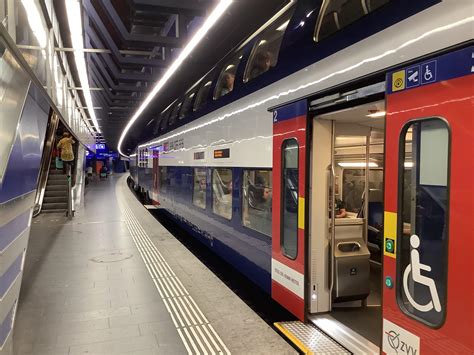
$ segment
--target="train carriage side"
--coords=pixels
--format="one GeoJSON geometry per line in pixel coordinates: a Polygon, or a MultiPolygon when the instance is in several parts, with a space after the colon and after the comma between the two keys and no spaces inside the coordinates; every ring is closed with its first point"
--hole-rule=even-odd
{"type": "MultiPolygon", "coordinates": [[[[442,79],[442,68],[430,63],[438,60],[437,53],[459,53],[454,48],[473,52],[466,44],[471,40],[472,10],[467,4],[433,1],[423,1],[397,8],[398,2],[386,1],[384,6],[347,27],[329,34],[327,40],[316,44],[319,51],[309,50],[314,44],[316,32],[330,7],[311,8],[310,2],[303,1],[298,3],[285,35],[276,68],[252,82],[242,84],[245,74],[243,66],[237,70],[235,90],[223,99],[209,102],[206,109],[190,114],[192,118],[162,130],[161,136],[140,146],[148,150],[148,168],[153,170],[151,181],[147,189],[156,201],[190,232],[241,271],[302,320],[310,321],[325,329],[328,325],[354,336],[363,346],[359,351],[391,353],[402,350],[394,347],[393,334],[408,334],[407,342],[414,340],[409,351],[436,350],[428,341],[438,333],[443,337],[438,344],[472,351],[472,342],[464,334],[454,335],[450,327],[462,306],[455,304],[445,323],[431,327],[398,308],[396,292],[400,293],[400,267],[386,252],[401,247],[393,231],[413,228],[426,228],[416,209],[394,195],[393,184],[403,177],[406,186],[413,181],[413,196],[421,193],[420,202],[427,203],[441,229],[453,228],[451,223],[443,225],[441,215],[446,205],[432,196],[447,194],[447,187],[415,187],[415,175],[403,174],[392,166],[397,159],[400,131],[390,129],[404,106],[393,109],[391,97],[419,92],[420,97],[432,87],[450,87],[466,76],[472,80],[471,71],[442,79]],[[253,197],[257,179],[272,190],[271,234],[246,226],[245,205],[258,206],[253,197]],[[384,76],[388,68],[397,68],[393,83],[403,80],[406,86],[402,92],[386,92],[384,76]],[[427,63],[436,83],[420,77],[427,63]],[[400,217],[412,215],[416,223],[400,222],[400,217]],[[416,77],[414,69],[418,68],[419,87],[408,81],[416,77]],[[346,40],[349,29],[355,33],[354,42],[346,40]],[[374,23],[379,32],[365,29],[374,23]],[[351,255],[361,263],[351,266],[351,255]],[[311,37],[308,42],[299,38],[309,33],[311,37]],[[301,58],[302,69],[295,63],[295,57],[301,58]],[[341,206],[345,216],[339,218],[341,206]]],[[[462,101],[460,112],[472,110],[472,82],[462,84],[471,96],[446,96],[447,103],[462,101]]],[[[216,86],[204,78],[201,89],[191,89],[187,95],[196,103],[203,87],[211,98],[216,86]]],[[[418,252],[421,279],[426,281],[428,267],[423,263],[426,256],[422,236],[417,234],[421,242],[418,252]]],[[[430,137],[446,139],[435,124],[421,135],[430,146],[430,137]]],[[[420,297],[428,297],[427,289],[417,290],[413,280],[407,289],[420,297]]],[[[465,134],[473,134],[466,114],[456,122],[465,125],[465,134]]],[[[439,105],[443,97],[432,95],[423,105],[439,105]]],[[[411,260],[410,243],[405,248],[404,266],[411,260]]],[[[413,144],[406,152],[415,158],[419,147],[413,144]]],[[[249,63],[252,50],[246,49],[242,63],[249,63]]],[[[403,166],[413,170],[417,165],[408,160],[403,166]]],[[[455,188],[472,193],[465,183],[455,188]]],[[[448,277],[448,286],[459,277],[448,277]]],[[[466,300],[466,306],[472,310],[472,301],[466,300]]],[[[423,130],[415,125],[410,133],[423,130]]],[[[255,47],[258,37],[247,45],[255,47]]],[[[424,169],[432,168],[425,160],[424,169]]],[[[406,296],[401,302],[410,302],[406,296]]]]}

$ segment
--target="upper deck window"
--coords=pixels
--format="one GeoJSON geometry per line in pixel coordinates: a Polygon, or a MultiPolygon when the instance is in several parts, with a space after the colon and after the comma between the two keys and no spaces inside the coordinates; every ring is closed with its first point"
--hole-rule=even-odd
{"type": "Polygon", "coordinates": [[[179,119],[181,119],[185,117],[189,112],[191,109],[193,100],[196,95],[196,93],[197,89],[192,90],[194,91],[189,92],[186,96],[184,101],[183,102],[180,113],[179,114],[179,119]]]}
{"type": "Polygon", "coordinates": [[[324,0],[316,25],[314,36],[314,40],[318,42],[340,30],[378,8],[390,2],[390,0],[324,0]]]}
{"type": "Polygon", "coordinates": [[[252,50],[246,69],[244,76],[244,82],[250,81],[264,73],[277,64],[279,52],[284,33],[289,23],[295,7],[293,7],[276,21],[258,37],[252,50]]]}
{"type": "Polygon", "coordinates": [[[236,73],[239,65],[242,58],[242,53],[238,52],[232,59],[225,64],[221,73],[218,80],[214,94],[214,98],[215,100],[233,91],[235,78],[236,73]]]}
{"type": "Polygon", "coordinates": [[[170,114],[170,109],[167,109],[162,113],[160,122],[160,126],[159,130],[162,131],[164,131],[168,126],[168,121],[170,114]]]}
{"type": "Polygon", "coordinates": [[[179,112],[182,105],[182,102],[178,102],[173,108],[170,115],[169,120],[168,126],[170,127],[173,126],[176,122],[178,115],[179,112]]]}
{"type": "Polygon", "coordinates": [[[196,111],[204,107],[207,103],[211,86],[212,85],[212,81],[207,81],[198,91],[194,106],[194,111],[196,111]]]}

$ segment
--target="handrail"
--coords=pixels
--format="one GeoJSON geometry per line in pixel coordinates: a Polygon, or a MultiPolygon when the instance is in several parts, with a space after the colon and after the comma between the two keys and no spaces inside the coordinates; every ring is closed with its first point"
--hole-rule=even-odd
{"type": "Polygon", "coordinates": [[[330,305],[329,309],[332,310],[332,294],[334,286],[335,254],[335,190],[335,161],[334,157],[335,135],[335,123],[333,120],[332,123],[331,130],[332,128],[331,147],[330,184],[331,188],[331,206],[330,210],[331,216],[331,222],[330,229],[331,233],[330,240],[330,251],[331,249],[330,262],[331,262],[330,269],[329,306],[330,305]]]}
{"type": "Polygon", "coordinates": [[[41,212],[42,208],[45,191],[49,176],[49,172],[52,158],[53,147],[55,138],[55,134],[59,123],[59,116],[52,110],[51,112],[45,139],[45,142],[43,150],[43,154],[41,162],[37,188],[37,192],[35,198],[35,202],[33,216],[34,217],[38,216],[41,212]]]}
{"type": "Polygon", "coordinates": [[[71,164],[67,164],[67,172],[68,192],[68,199],[66,216],[70,219],[72,219],[74,215],[73,206],[72,182],[72,166],[71,164]]]}

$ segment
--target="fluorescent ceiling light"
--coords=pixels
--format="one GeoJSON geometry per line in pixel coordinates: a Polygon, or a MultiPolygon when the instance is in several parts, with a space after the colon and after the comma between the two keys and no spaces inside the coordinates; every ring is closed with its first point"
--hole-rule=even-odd
{"type": "MultiPolygon", "coordinates": [[[[338,165],[345,168],[365,168],[366,166],[366,162],[339,162],[338,165]]],[[[379,165],[373,162],[369,162],[369,167],[371,168],[375,168],[379,165]]]]}
{"type": "Polygon", "coordinates": [[[25,10],[27,16],[28,22],[32,31],[38,42],[39,46],[43,49],[45,49],[47,45],[47,37],[45,29],[43,25],[42,19],[39,8],[34,0],[21,0],[23,6],[25,10]]]}
{"type": "Polygon", "coordinates": [[[366,117],[375,118],[381,117],[385,117],[386,113],[385,111],[379,111],[366,115],[366,117]]]}
{"type": "Polygon", "coordinates": [[[404,162],[404,167],[407,168],[413,168],[414,164],[413,162],[404,162]]]}
{"type": "Polygon", "coordinates": [[[166,71],[163,76],[158,82],[143,102],[135,113],[130,119],[123,131],[119,140],[118,149],[120,154],[125,155],[122,151],[121,147],[126,136],[131,127],[155,97],[168,81],[170,78],[178,69],[194,49],[202,40],[208,32],[223,14],[230,5],[233,0],[221,0],[208,17],[202,26],[183,49],[176,59],[166,71]]]}
{"type": "Polygon", "coordinates": [[[93,106],[86,65],[84,54],[84,49],[83,30],[81,18],[81,6],[79,0],[65,0],[69,28],[71,35],[72,46],[74,49],[74,56],[81,86],[88,110],[94,126],[98,133],[101,133],[93,106]]]}

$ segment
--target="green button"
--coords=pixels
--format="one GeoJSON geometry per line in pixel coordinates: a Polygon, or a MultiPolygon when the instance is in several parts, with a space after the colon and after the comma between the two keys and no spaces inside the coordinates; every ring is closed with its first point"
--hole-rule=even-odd
{"type": "Polygon", "coordinates": [[[391,288],[389,289],[393,288],[393,282],[391,277],[389,276],[388,275],[385,279],[385,283],[386,287],[391,288]]]}
{"type": "Polygon", "coordinates": [[[394,253],[394,240],[392,239],[386,239],[385,244],[385,251],[390,253],[394,253]]]}

